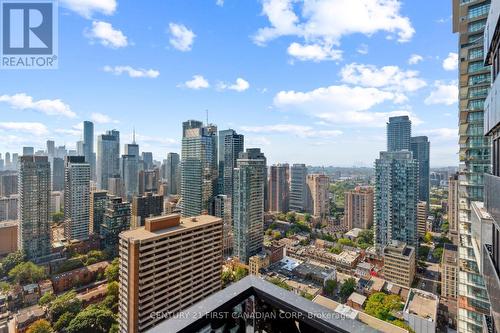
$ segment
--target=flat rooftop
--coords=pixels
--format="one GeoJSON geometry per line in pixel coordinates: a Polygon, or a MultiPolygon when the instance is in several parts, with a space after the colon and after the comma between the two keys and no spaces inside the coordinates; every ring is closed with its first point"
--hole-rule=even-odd
{"type": "Polygon", "coordinates": [[[412,289],[405,308],[405,312],[416,315],[422,318],[435,322],[439,300],[436,296],[430,293],[418,290],[412,289]]]}
{"type": "MultiPolygon", "coordinates": [[[[167,223],[164,228],[155,229],[156,227],[149,230],[144,226],[135,229],[122,232],[120,236],[122,238],[138,240],[148,240],[170,233],[186,230],[192,228],[196,228],[214,223],[221,222],[220,218],[208,215],[200,215],[200,216],[180,218],[179,222],[172,221],[172,223],[167,223]]],[[[173,214],[147,219],[146,220],[146,224],[151,223],[161,223],[166,220],[174,220],[174,217],[179,216],[178,214],[173,214]]]]}

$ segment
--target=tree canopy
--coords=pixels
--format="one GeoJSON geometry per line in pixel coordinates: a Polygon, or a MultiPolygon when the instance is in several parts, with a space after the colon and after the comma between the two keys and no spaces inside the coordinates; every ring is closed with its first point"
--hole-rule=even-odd
{"type": "Polygon", "coordinates": [[[46,273],[44,268],[36,265],[31,262],[22,262],[10,270],[8,274],[10,278],[21,285],[38,282],[46,278],[46,273]]]}
{"type": "Polygon", "coordinates": [[[27,333],[53,333],[54,331],[51,325],[47,320],[41,319],[40,319],[31,324],[28,328],[26,332],[27,333]]]}
{"type": "Polygon", "coordinates": [[[350,295],[354,292],[356,286],[356,282],[354,278],[348,278],[341,286],[340,288],[339,295],[343,301],[344,303],[350,295]]]}
{"type": "Polygon", "coordinates": [[[71,321],[66,329],[67,333],[82,333],[87,332],[104,333],[108,333],[113,325],[117,323],[115,316],[111,310],[99,305],[91,305],[82,311],[77,314],[71,321]]]}

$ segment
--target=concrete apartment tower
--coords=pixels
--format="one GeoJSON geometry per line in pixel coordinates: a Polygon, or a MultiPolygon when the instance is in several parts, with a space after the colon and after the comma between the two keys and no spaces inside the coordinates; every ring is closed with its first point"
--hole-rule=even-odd
{"type": "Polygon", "coordinates": [[[266,159],[263,153],[258,149],[253,148],[241,153],[237,161],[237,166],[234,172],[233,220],[234,222],[234,244],[233,249],[234,255],[239,257],[242,262],[248,263],[248,259],[262,250],[263,236],[264,210],[264,197],[266,174],[266,159]]]}
{"type": "Polygon", "coordinates": [[[190,120],[183,123],[182,153],[181,158],[181,182],[182,216],[195,216],[212,212],[213,203],[213,199],[216,192],[218,171],[217,168],[217,127],[214,125],[203,126],[202,122],[194,120],[190,120]]]}
{"type": "Polygon", "coordinates": [[[180,192],[180,179],[181,175],[180,164],[180,156],[176,153],[170,152],[167,156],[166,165],[166,169],[167,191],[167,195],[178,195],[180,192]]]}
{"type": "Polygon", "coordinates": [[[98,137],[97,148],[97,185],[98,189],[108,190],[108,182],[110,178],[119,177],[120,175],[120,144],[119,131],[114,130],[110,130],[98,137]]]}
{"type": "Polygon", "coordinates": [[[305,164],[293,164],[290,169],[290,199],[289,210],[297,212],[304,212],[307,207],[307,186],[306,182],[307,172],[307,168],[305,164]]]}
{"type": "Polygon", "coordinates": [[[269,194],[269,211],[274,212],[289,212],[289,201],[290,181],[289,164],[279,164],[270,166],[269,173],[269,184],[268,188],[269,194]]]}
{"type": "Polygon", "coordinates": [[[68,240],[85,240],[89,238],[90,212],[90,177],[91,171],[90,164],[87,163],[84,156],[67,156],[65,164],[65,179],[64,202],[64,216],[65,224],[64,228],[65,238],[68,240]]]}
{"type": "Polygon", "coordinates": [[[408,116],[398,116],[394,117],[390,117],[387,126],[387,151],[410,150],[411,126],[411,122],[408,116]]]}
{"type": "Polygon", "coordinates": [[[459,108],[458,112],[459,126],[459,141],[460,149],[459,153],[460,167],[458,199],[459,205],[458,221],[460,262],[459,269],[460,280],[465,282],[459,284],[457,330],[461,332],[481,332],[483,328],[483,315],[489,313],[490,305],[483,277],[480,268],[482,264],[474,245],[472,230],[481,226],[474,226],[472,220],[472,203],[483,201],[484,197],[484,174],[491,172],[490,145],[490,139],[484,136],[485,132],[484,123],[484,104],[491,82],[491,74],[489,65],[485,65],[484,38],[484,30],[491,3],[497,1],[481,0],[453,0],[453,32],[458,33],[458,58],[459,108]]]}
{"type": "Polygon", "coordinates": [[[24,251],[28,260],[43,260],[43,258],[51,254],[51,241],[49,221],[50,199],[50,165],[47,156],[37,156],[29,155],[19,157],[19,183],[18,187],[19,195],[19,249],[24,251]]]}
{"type": "Polygon", "coordinates": [[[307,176],[307,181],[306,179],[307,187],[307,208],[308,212],[314,216],[320,217],[323,220],[328,216],[330,207],[329,202],[329,188],[330,182],[328,176],[320,174],[312,174],[307,176]]]}
{"type": "Polygon", "coordinates": [[[222,219],[207,215],[183,218],[175,214],[146,219],[145,226],[120,233],[120,267],[119,320],[120,332],[135,333],[145,332],[167,318],[166,314],[175,314],[220,290],[223,258],[222,253],[222,219]]]}
{"type": "Polygon", "coordinates": [[[345,209],[344,222],[350,231],[352,228],[369,229],[373,224],[374,200],[374,194],[373,187],[362,187],[358,186],[353,190],[345,192],[345,209]]]}

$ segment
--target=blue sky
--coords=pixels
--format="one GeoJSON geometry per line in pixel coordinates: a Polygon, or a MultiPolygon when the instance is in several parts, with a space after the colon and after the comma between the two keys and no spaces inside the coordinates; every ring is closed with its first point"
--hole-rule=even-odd
{"type": "Polygon", "coordinates": [[[0,72],[0,152],[19,152],[24,144],[42,148],[46,139],[55,139],[57,144],[72,147],[81,139],[81,121],[94,119],[97,135],[112,127],[121,131],[121,144],[130,142],[133,126],[142,151],[153,151],[155,159],[162,160],[170,150],[180,152],[181,122],[188,119],[205,120],[205,110],[209,110],[209,119],[221,129],[232,128],[244,134],[247,147],[261,147],[270,162],[301,162],[314,165],[371,166],[379,151],[385,149],[385,122],[390,115],[410,114],[415,135],[428,135],[431,141],[431,166],[457,165],[457,37],[451,33],[451,1],[341,0],[145,0],[59,0],[59,68],[55,70],[5,70],[0,72]]]}

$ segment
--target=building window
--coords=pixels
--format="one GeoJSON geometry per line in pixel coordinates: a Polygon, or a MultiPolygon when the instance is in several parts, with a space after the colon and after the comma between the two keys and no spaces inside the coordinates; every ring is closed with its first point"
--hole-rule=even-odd
{"type": "Polygon", "coordinates": [[[469,35],[468,40],[469,44],[477,43],[478,42],[482,42],[483,38],[483,34],[482,33],[480,34],[469,35]]]}
{"type": "Polygon", "coordinates": [[[470,100],[468,104],[468,109],[471,110],[484,110],[484,100],[480,99],[478,100],[470,100]]]}
{"type": "Polygon", "coordinates": [[[486,83],[490,83],[490,81],[491,77],[489,73],[488,74],[484,74],[472,75],[469,77],[469,84],[470,86],[480,84],[486,83]]]}
{"type": "Polygon", "coordinates": [[[483,48],[474,48],[469,50],[469,60],[472,60],[480,58],[483,59],[483,48]]]}
{"type": "Polygon", "coordinates": [[[484,27],[486,23],[486,19],[482,19],[484,20],[481,20],[469,23],[468,26],[468,32],[476,32],[484,28],[484,27]]]}
{"type": "Polygon", "coordinates": [[[473,87],[469,88],[469,98],[479,98],[484,97],[485,99],[488,93],[488,87],[484,86],[482,87],[473,87]]]}
{"type": "Polygon", "coordinates": [[[476,61],[478,62],[473,62],[469,63],[468,70],[469,73],[471,73],[479,71],[484,70],[483,62],[481,61],[476,61]]]}
{"type": "Polygon", "coordinates": [[[468,9],[468,18],[471,19],[488,14],[490,5],[489,0],[488,2],[476,5],[470,6],[468,9]]]}

